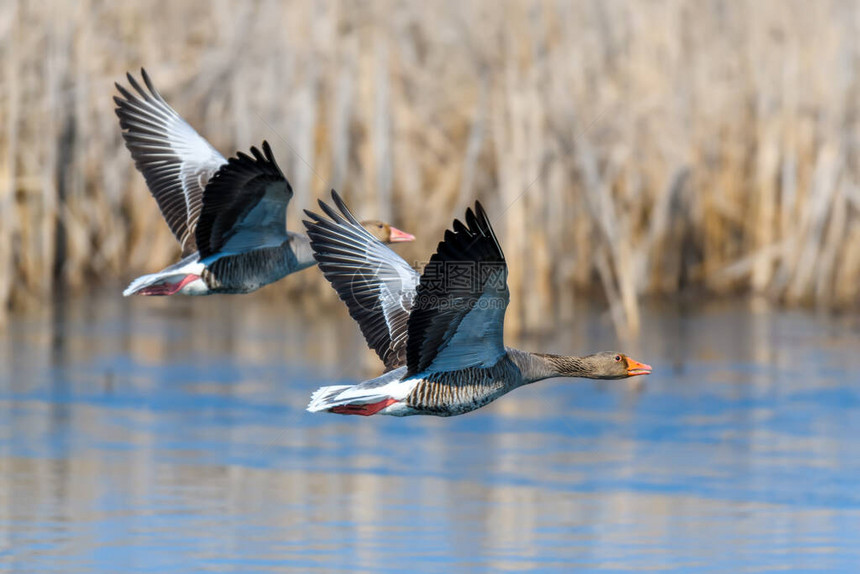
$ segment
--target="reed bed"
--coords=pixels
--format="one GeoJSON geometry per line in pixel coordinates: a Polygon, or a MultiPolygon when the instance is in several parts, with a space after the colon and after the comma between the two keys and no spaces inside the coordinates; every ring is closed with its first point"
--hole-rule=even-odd
{"type": "MultiPolygon", "coordinates": [[[[857,160],[860,6],[857,2],[723,1],[441,2],[167,2],[34,1],[5,0],[0,11],[0,309],[40,304],[60,289],[85,290],[96,282],[123,281],[169,263],[178,250],[123,145],[112,106],[113,82],[144,65],[167,100],[226,156],[268,139],[296,191],[288,224],[298,229],[302,209],[334,187],[364,216],[385,218],[420,237],[401,252],[416,262],[427,258],[444,228],[478,197],[487,205],[510,262],[510,330],[531,329],[570,318],[577,294],[604,294],[619,332],[637,331],[640,298],[698,289],[713,293],[754,292],[787,304],[847,308],[860,302],[860,164],[857,160]]],[[[262,291],[274,294],[323,293],[318,275],[307,271],[262,291]]]]}

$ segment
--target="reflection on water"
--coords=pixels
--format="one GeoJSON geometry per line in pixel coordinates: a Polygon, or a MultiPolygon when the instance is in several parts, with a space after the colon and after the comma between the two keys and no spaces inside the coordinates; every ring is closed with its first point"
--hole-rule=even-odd
{"type": "MultiPolygon", "coordinates": [[[[113,293],[48,309],[41,316],[15,319],[0,337],[0,571],[35,572],[131,572],[419,571],[590,570],[760,571],[773,569],[854,571],[860,559],[860,338],[855,322],[798,313],[769,314],[743,303],[681,312],[655,308],[645,315],[646,334],[623,349],[656,367],[643,386],[624,382],[552,381],[522,389],[477,412],[454,419],[315,416],[302,410],[315,387],[372,374],[377,365],[342,309],[324,317],[252,296],[189,299],[122,299],[113,293]]],[[[617,349],[607,318],[583,313],[558,335],[521,342],[524,347],[556,352],[617,349]]]]}

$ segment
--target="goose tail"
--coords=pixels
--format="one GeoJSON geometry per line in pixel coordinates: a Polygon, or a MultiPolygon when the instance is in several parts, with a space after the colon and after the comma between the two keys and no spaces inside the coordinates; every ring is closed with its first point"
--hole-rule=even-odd
{"type": "Polygon", "coordinates": [[[171,295],[180,291],[189,295],[200,295],[208,293],[208,288],[200,276],[204,267],[197,259],[190,261],[184,260],[177,264],[169,267],[158,272],[141,276],[132,281],[123,292],[124,297],[135,295],[171,295]]]}
{"type": "Polygon", "coordinates": [[[393,398],[389,394],[381,392],[368,392],[370,389],[361,389],[361,385],[340,385],[322,387],[313,393],[307,408],[308,412],[331,412],[336,414],[370,416],[376,414],[399,401],[393,398]]]}
{"type": "Polygon", "coordinates": [[[333,407],[343,404],[336,399],[344,390],[352,387],[354,385],[339,385],[337,386],[328,386],[322,387],[313,392],[309,403],[307,407],[307,411],[312,412],[322,412],[330,410],[333,407]]]}
{"type": "Polygon", "coordinates": [[[150,274],[141,276],[133,280],[123,292],[123,296],[126,297],[136,294],[166,279],[165,275],[161,272],[150,274]]]}

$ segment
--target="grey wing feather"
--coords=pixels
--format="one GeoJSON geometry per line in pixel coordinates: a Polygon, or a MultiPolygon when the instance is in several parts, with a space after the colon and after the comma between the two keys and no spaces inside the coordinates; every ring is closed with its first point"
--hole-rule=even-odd
{"type": "Polygon", "coordinates": [[[126,76],[135,94],[119,84],[115,84],[121,96],[114,96],[123,137],[139,171],[143,174],[149,188],[171,230],[179,242],[184,256],[197,250],[194,231],[203,204],[203,191],[208,182],[221,166],[226,163],[226,159],[219,153],[168,105],[155,88],[144,69],[140,72],[147,89],[143,89],[131,73],[126,76]]]}
{"type": "Polygon", "coordinates": [[[419,275],[398,255],[371,235],[356,219],[336,192],[332,191],[332,199],[338,210],[321,201],[319,205],[330,220],[309,211],[304,211],[312,221],[305,221],[314,256],[325,276],[331,283],[359,326],[369,346],[376,351],[389,371],[405,364],[409,317],[414,301],[419,275]]]}

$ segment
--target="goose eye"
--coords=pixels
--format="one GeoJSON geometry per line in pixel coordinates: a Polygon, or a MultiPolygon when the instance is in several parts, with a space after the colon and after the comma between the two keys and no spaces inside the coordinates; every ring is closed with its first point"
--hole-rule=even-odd
{"type": "Polygon", "coordinates": [[[620,355],[616,355],[614,358],[614,359],[616,362],[620,362],[621,361],[621,357],[620,355]]]}

